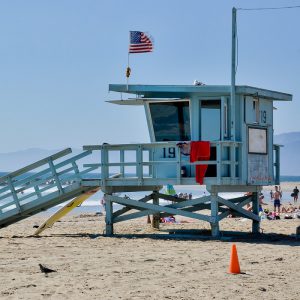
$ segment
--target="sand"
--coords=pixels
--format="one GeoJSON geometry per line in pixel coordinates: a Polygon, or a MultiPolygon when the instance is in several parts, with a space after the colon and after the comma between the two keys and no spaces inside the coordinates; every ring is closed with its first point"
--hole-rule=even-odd
{"type": "MultiPolygon", "coordinates": [[[[39,238],[29,236],[34,232],[33,225],[42,223],[46,217],[32,217],[1,230],[0,299],[258,299],[299,299],[300,293],[300,271],[299,251],[300,241],[293,238],[285,238],[279,234],[289,235],[295,233],[295,228],[299,223],[299,219],[270,221],[265,219],[262,224],[265,233],[277,233],[272,240],[236,240],[241,270],[246,274],[236,275],[227,274],[229,263],[232,240],[214,241],[216,240],[173,239],[144,237],[145,233],[158,233],[143,219],[116,224],[115,231],[118,237],[110,238],[101,235],[104,229],[104,217],[91,214],[66,217],[49,229],[39,238]],[[40,272],[39,263],[57,271],[46,276],[40,272]],[[129,238],[121,234],[135,234],[129,238]]],[[[223,230],[237,230],[247,232],[251,230],[251,221],[239,218],[233,219],[228,218],[221,223],[223,230]]],[[[160,229],[181,228],[189,229],[207,228],[207,224],[199,221],[186,224],[162,225],[160,229]]]]}
{"type": "MultiPolygon", "coordinates": [[[[1,253],[0,270],[0,299],[212,299],[300,299],[300,241],[292,236],[300,224],[300,219],[268,221],[263,219],[261,226],[265,234],[266,239],[241,239],[237,238],[220,240],[198,239],[188,234],[174,240],[172,235],[166,235],[168,229],[209,229],[208,224],[200,221],[184,219],[190,223],[178,224],[163,224],[160,231],[155,230],[147,223],[145,218],[115,224],[115,237],[104,237],[103,233],[105,226],[104,217],[92,214],[66,216],[38,238],[31,236],[35,230],[33,226],[46,220],[46,215],[37,215],[0,230],[1,253]],[[228,274],[231,247],[234,241],[237,247],[242,274],[236,275],[228,274]],[[39,263],[57,271],[46,276],[39,269],[39,263]]],[[[251,232],[251,221],[241,218],[227,218],[220,223],[222,230],[236,230],[242,232],[251,232]]]]}

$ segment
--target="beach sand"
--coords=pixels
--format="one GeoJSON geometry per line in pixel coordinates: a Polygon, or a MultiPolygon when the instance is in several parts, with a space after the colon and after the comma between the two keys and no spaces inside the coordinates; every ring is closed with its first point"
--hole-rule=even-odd
{"type": "MultiPolygon", "coordinates": [[[[0,299],[212,299],[300,299],[300,240],[296,240],[292,235],[300,224],[300,219],[266,221],[261,221],[261,227],[268,238],[262,239],[224,239],[220,241],[208,239],[196,239],[191,236],[173,239],[172,235],[166,236],[166,229],[209,229],[208,224],[200,221],[176,218],[190,222],[182,224],[161,224],[161,231],[154,230],[145,218],[115,224],[116,237],[104,237],[103,233],[105,226],[104,217],[92,213],[67,216],[42,233],[40,237],[31,237],[35,230],[32,226],[43,223],[47,217],[43,215],[37,215],[0,230],[1,253],[0,270],[1,274],[0,287],[0,299]],[[237,247],[242,274],[236,275],[228,274],[231,248],[234,241],[237,247]],[[57,271],[46,276],[39,269],[39,263],[57,271]]],[[[227,218],[220,223],[221,230],[234,230],[242,232],[251,232],[252,222],[242,218],[227,218]]]]}

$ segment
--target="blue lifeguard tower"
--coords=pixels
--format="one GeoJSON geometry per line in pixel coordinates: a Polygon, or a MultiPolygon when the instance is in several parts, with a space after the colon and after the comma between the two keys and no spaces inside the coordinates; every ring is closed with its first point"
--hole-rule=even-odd
{"type": "Polygon", "coordinates": [[[159,216],[171,215],[181,215],[210,222],[213,236],[219,236],[219,221],[233,213],[253,220],[253,232],[259,231],[258,195],[264,185],[279,184],[280,165],[279,161],[280,147],[273,144],[273,101],[291,101],[292,95],[248,86],[235,86],[235,103],[231,103],[231,86],[157,85],[117,85],[113,84],[108,87],[110,91],[135,95],[135,97],[125,100],[114,100],[109,102],[120,105],[144,105],[151,143],[143,144],[84,146],[86,150],[101,151],[102,182],[101,187],[106,196],[107,209],[106,222],[107,234],[112,234],[114,223],[151,214],[154,216],[153,226],[159,228],[159,216]],[[196,185],[196,169],[198,165],[207,165],[203,180],[210,195],[199,199],[185,200],[173,196],[160,194],[159,191],[163,185],[196,185]],[[191,162],[189,150],[182,149],[182,144],[189,146],[191,141],[209,141],[210,154],[208,159],[191,162]],[[139,201],[113,195],[118,192],[148,191],[154,192],[139,201]],[[250,192],[244,198],[224,199],[219,196],[219,192],[250,192]],[[113,202],[126,206],[118,212],[111,211],[113,202]],[[165,206],[159,205],[159,199],[171,200],[174,204],[165,206]],[[118,151],[119,161],[110,162],[108,158],[118,151]],[[242,207],[252,201],[253,212],[248,211],[242,207]],[[211,209],[211,215],[196,213],[204,209],[211,209]],[[128,214],[131,208],[141,211],[128,214]],[[112,174],[119,174],[117,178],[111,178],[112,174]],[[125,159],[131,155],[130,161],[125,159]],[[126,168],[131,169],[126,174],[126,168]],[[152,204],[146,203],[152,199],[152,204]]]}
{"type": "Polygon", "coordinates": [[[93,190],[100,187],[105,194],[106,206],[106,235],[112,235],[114,223],[150,215],[153,215],[153,226],[158,229],[160,218],[169,215],[180,215],[208,222],[211,226],[211,234],[215,237],[219,237],[219,222],[230,214],[252,219],[252,229],[255,234],[259,231],[259,194],[263,186],[278,184],[280,176],[280,146],[273,143],[273,101],[291,101],[293,95],[249,86],[235,86],[235,41],[236,31],[235,18],[236,10],[233,8],[231,85],[134,85],[110,84],[109,91],[123,94],[120,100],[108,101],[120,105],[144,105],[151,143],[137,144],[107,144],[83,146],[84,152],[71,158],[62,158],[71,153],[71,149],[67,149],[0,178],[0,227],[4,227],[53,206],[93,190]],[[196,199],[183,199],[159,192],[167,184],[178,185],[194,185],[205,184],[210,194],[196,199]],[[78,161],[93,152],[99,152],[99,160],[92,164],[84,164],[83,169],[78,167],[78,161]],[[149,193],[139,200],[118,196],[118,193],[141,192],[149,193]],[[245,192],[246,196],[229,199],[220,198],[220,192],[245,192]],[[121,204],[123,208],[113,212],[113,203],[121,204]],[[162,205],[160,199],[171,200],[172,204],[162,205]],[[85,175],[97,171],[101,171],[92,178],[85,175]],[[252,212],[243,207],[252,202],[252,212]],[[127,99],[123,100],[124,93],[128,95],[127,99]],[[202,212],[209,209],[209,214],[202,212]]]}

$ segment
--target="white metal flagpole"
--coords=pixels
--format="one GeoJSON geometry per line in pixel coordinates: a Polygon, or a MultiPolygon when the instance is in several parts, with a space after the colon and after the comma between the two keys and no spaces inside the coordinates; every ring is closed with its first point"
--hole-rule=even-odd
{"type": "MultiPolygon", "coordinates": [[[[126,75],[127,81],[126,79],[127,85],[126,83],[127,92],[128,90],[129,79],[131,72],[131,70],[129,66],[129,59],[130,51],[128,48],[128,59],[126,71],[126,75]]],[[[131,37],[131,32],[129,32],[129,47],[130,49],[131,37]]]]}
{"type": "Polygon", "coordinates": [[[128,85],[130,73],[129,60],[129,51],[128,53],[128,59],[126,72],[127,86],[127,92],[128,90],[128,85]]]}
{"type": "Polygon", "coordinates": [[[234,6],[232,9],[232,42],[231,63],[231,90],[230,107],[231,115],[230,113],[231,119],[230,117],[231,127],[231,140],[235,141],[235,85],[236,65],[236,16],[236,12],[237,10],[234,6]]]}

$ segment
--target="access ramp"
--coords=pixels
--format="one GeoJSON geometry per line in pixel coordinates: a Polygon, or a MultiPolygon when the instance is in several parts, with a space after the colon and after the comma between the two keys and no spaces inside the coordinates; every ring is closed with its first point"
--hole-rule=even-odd
{"type": "Polygon", "coordinates": [[[85,151],[72,157],[68,157],[72,152],[70,147],[51,156],[45,158],[18,170],[10,173],[0,178],[0,228],[4,227],[43,211],[94,189],[101,184],[99,180],[91,178],[85,180],[85,175],[98,168],[96,167],[89,167],[80,169],[78,163],[79,160],[91,154],[91,151],[85,151]]]}

